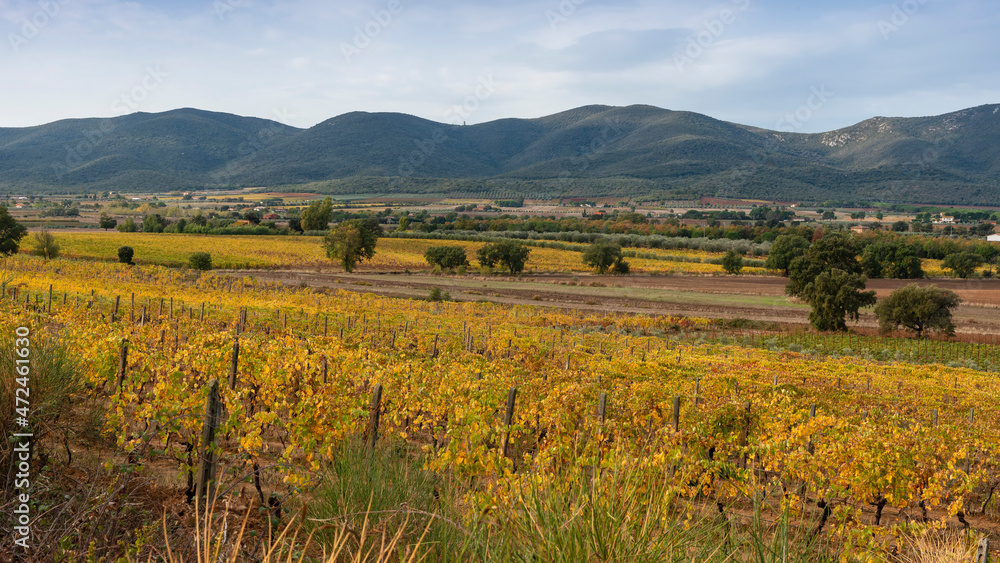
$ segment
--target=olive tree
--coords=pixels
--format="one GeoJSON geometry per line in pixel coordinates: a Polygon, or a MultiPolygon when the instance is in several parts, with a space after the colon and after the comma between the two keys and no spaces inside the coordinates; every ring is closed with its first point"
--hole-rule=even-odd
{"type": "Polygon", "coordinates": [[[27,233],[27,229],[19,223],[8,212],[6,207],[0,206],[0,254],[5,255],[12,255],[18,253],[20,241],[27,233]]]}
{"type": "Polygon", "coordinates": [[[834,233],[814,242],[804,254],[792,260],[789,266],[789,282],[786,287],[786,294],[800,297],[813,308],[809,317],[812,325],[819,330],[846,330],[845,316],[849,316],[856,321],[859,316],[859,308],[875,304],[876,299],[873,291],[864,291],[867,278],[863,275],[861,265],[858,261],[856,245],[850,238],[840,233],[834,233]]]}
{"type": "Polygon", "coordinates": [[[372,258],[375,254],[377,241],[381,233],[381,228],[376,218],[371,217],[366,219],[356,219],[342,222],[325,236],[323,245],[329,258],[338,261],[346,272],[351,273],[358,263],[372,258]]]}
{"type": "Polygon", "coordinates": [[[954,292],[934,285],[924,286],[910,284],[892,292],[889,296],[879,301],[875,308],[875,313],[879,321],[881,332],[888,333],[901,326],[916,333],[919,338],[926,331],[932,330],[948,335],[954,335],[955,327],[952,321],[952,312],[962,300],[954,292]]]}
{"type": "Polygon", "coordinates": [[[601,274],[607,273],[609,270],[615,273],[628,273],[628,265],[624,261],[621,247],[619,244],[609,241],[600,241],[593,244],[586,249],[582,256],[583,262],[594,269],[596,273],[601,274]]]}
{"type": "Polygon", "coordinates": [[[498,265],[502,266],[512,274],[517,274],[523,271],[531,249],[518,241],[509,239],[496,242],[487,243],[477,251],[477,259],[481,265],[492,268],[498,265]]]}
{"type": "Polygon", "coordinates": [[[448,269],[457,268],[468,264],[468,262],[465,250],[459,246],[431,246],[425,252],[424,256],[426,261],[432,266],[438,266],[443,269],[448,269]]]}

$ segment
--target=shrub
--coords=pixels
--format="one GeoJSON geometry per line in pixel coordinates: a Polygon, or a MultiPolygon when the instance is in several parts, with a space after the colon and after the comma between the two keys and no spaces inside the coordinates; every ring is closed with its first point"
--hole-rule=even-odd
{"type": "Polygon", "coordinates": [[[488,243],[477,251],[477,256],[481,265],[492,268],[498,265],[505,267],[512,274],[518,274],[523,270],[531,249],[518,241],[506,239],[501,241],[488,243]]]}
{"type": "Polygon", "coordinates": [[[628,263],[623,259],[619,258],[612,266],[611,273],[617,275],[627,275],[630,271],[630,267],[628,263]]]}
{"type": "Polygon", "coordinates": [[[210,254],[205,252],[195,252],[189,258],[189,264],[191,268],[199,270],[212,270],[212,263],[210,254]]]}
{"type": "Polygon", "coordinates": [[[59,254],[60,248],[53,235],[47,231],[36,232],[33,236],[33,241],[34,247],[33,254],[49,259],[56,258],[59,254]]]}
{"type": "Polygon", "coordinates": [[[118,223],[117,220],[110,216],[105,213],[102,213],[99,218],[99,227],[105,230],[111,229],[116,227],[118,223]]]}
{"type": "Polygon", "coordinates": [[[721,264],[725,272],[729,274],[739,274],[743,266],[743,259],[741,255],[737,254],[734,250],[730,249],[722,259],[721,264]]]}
{"type": "Polygon", "coordinates": [[[121,246],[117,251],[118,259],[120,263],[129,264],[133,264],[134,251],[131,247],[127,246],[121,246]]]}
{"type": "Polygon", "coordinates": [[[439,287],[432,288],[428,297],[428,301],[437,302],[447,301],[451,299],[450,294],[441,290],[439,287]]]}
{"type": "Polygon", "coordinates": [[[464,266],[468,264],[465,250],[459,246],[432,246],[426,250],[424,256],[429,265],[433,266],[437,266],[443,269],[451,269],[464,266]]]}
{"type": "Polygon", "coordinates": [[[982,264],[982,258],[976,253],[969,251],[964,252],[948,254],[942,262],[942,267],[946,269],[950,269],[960,278],[964,279],[974,274],[976,268],[982,264]]]}
{"type": "Polygon", "coordinates": [[[138,231],[138,226],[132,217],[127,217],[122,223],[117,226],[117,230],[121,232],[126,232],[133,233],[138,231]]]}

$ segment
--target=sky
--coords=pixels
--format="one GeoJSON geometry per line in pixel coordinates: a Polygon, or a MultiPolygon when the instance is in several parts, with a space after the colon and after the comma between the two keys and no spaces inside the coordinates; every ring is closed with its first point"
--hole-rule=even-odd
{"type": "Polygon", "coordinates": [[[119,116],[137,111],[157,112],[186,107],[266,118],[305,128],[349,111],[402,112],[445,123],[479,123],[508,117],[533,118],[591,104],[617,105],[646,104],[771,129],[802,132],[830,131],[876,116],[926,116],[1000,101],[1000,4],[993,0],[924,0],[815,2],[774,0],[633,0],[465,1],[407,0],[191,0],[154,1],[84,0],[0,0],[0,127],[31,126],[66,118],[119,116]]]}

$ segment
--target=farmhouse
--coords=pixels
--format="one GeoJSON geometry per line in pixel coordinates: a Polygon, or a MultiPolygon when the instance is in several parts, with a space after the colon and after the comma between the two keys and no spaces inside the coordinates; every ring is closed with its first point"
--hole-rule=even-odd
{"type": "Polygon", "coordinates": [[[865,225],[858,225],[851,227],[851,231],[859,234],[864,233],[870,230],[870,227],[869,227],[865,225]]]}

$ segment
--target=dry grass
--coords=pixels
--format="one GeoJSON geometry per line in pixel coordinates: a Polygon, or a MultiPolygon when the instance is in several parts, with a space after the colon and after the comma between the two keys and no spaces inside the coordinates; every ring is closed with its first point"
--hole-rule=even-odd
{"type": "MultiPolygon", "coordinates": [[[[380,532],[373,530],[367,514],[359,531],[345,524],[336,529],[331,542],[319,546],[312,540],[315,534],[326,527],[317,528],[306,535],[303,529],[306,510],[305,505],[297,517],[293,518],[279,531],[269,530],[267,538],[248,552],[244,543],[247,538],[247,526],[252,510],[248,509],[239,523],[227,510],[222,510],[220,515],[216,514],[217,503],[213,503],[204,513],[199,512],[195,522],[194,538],[195,554],[192,560],[173,552],[166,514],[161,519],[165,547],[163,553],[155,550],[147,556],[146,562],[165,561],[172,563],[196,562],[201,563],[236,563],[247,559],[264,563],[300,563],[306,561],[320,561],[325,563],[381,561],[397,560],[403,563],[418,563],[424,560],[427,551],[419,547],[424,538],[423,534],[414,545],[405,545],[404,534],[406,522],[392,533],[384,529],[380,532]]],[[[127,554],[126,559],[131,563],[136,560],[127,554]]]]}
{"type": "Polygon", "coordinates": [[[976,553],[976,540],[962,531],[930,531],[925,534],[911,538],[906,538],[903,554],[899,558],[900,563],[968,563],[972,561],[976,553]]]}

